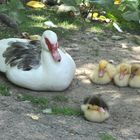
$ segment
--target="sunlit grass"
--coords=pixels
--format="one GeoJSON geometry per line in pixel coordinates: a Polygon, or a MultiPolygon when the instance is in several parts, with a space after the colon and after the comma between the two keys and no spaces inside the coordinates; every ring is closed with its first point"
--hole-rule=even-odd
{"type": "Polygon", "coordinates": [[[75,24],[71,24],[67,21],[63,21],[65,22],[58,23],[58,27],[59,26],[66,29],[77,29],[78,28],[75,24]]]}
{"type": "Polygon", "coordinates": [[[45,21],[46,19],[47,18],[43,15],[30,15],[27,17],[31,17],[29,18],[31,19],[38,22],[45,21]]]}

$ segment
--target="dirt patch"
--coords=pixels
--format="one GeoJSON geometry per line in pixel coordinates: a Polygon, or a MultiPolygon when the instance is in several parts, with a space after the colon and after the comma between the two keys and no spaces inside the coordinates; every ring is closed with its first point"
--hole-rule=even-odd
{"type": "Polygon", "coordinates": [[[24,89],[16,86],[10,83],[1,72],[0,78],[0,82],[6,84],[10,86],[11,92],[11,96],[7,97],[3,96],[0,96],[0,139],[3,140],[47,140],[45,139],[54,140],[100,140],[99,135],[101,133],[108,133],[115,137],[118,140],[140,140],[140,130],[139,132],[140,124],[140,89],[133,89],[128,87],[122,88],[117,87],[112,83],[105,85],[96,85],[90,82],[86,74],[86,73],[91,71],[94,66],[99,60],[103,58],[109,60],[113,60],[117,64],[124,60],[132,61],[133,60],[140,60],[140,52],[135,50],[140,46],[134,44],[132,39],[134,35],[126,34],[121,34],[122,40],[116,40],[112,39],[112,36],[117,34],[107,31],[103,31],[98,33],[94,32],[84,31],[78,31],[69,36],[69,39],[67,40],[60,39],[60,44],[74,59],[77,66],[75,77],[70,87],[66,91],[62,92],[37,92],[24,89]],[[55,104],[58,106],[64,105],[68,107],[69,106],[75,108],[80,108],[80,105],[85,97],[96,94],[101,94],[104,99],[108,102],[110,108],[110,112],[111,116],[108,120],[101,124],[89,122],[84,119],[83,116],[74,116],[52,115],[45,115],[37,111],[39,110],[29,102],[25,101],[18,101],[16,97],[17,94],[24,94],[24,93],[42,97],[46,97],[50,100],[49,105],[55,104]],[[62,95],[68,98],[67,102],[54,102],[52,99],[57,95],[62,95]],[[39,114],[40,118],[36,121],[27,116],[28,112],[29,113],[39,114]]]}

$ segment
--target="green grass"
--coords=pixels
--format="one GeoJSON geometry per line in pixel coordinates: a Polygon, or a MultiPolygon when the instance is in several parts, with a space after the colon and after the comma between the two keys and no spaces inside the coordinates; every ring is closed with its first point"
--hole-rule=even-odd
{"type": "Polygon", "coordinates": [[[66,97],[63,95],[56,95],[58,96],[54,96],[53,99],[54,101],[61,102],[67,102],[68,101],[68,97],[66,97]]]}
{"type": "Polygon", "coordinates": [[[32,103],[36,105],[38,105],[42,107],[46,106],[45,107],[48,105],[48,99],[46,98],[41,97],[37,97],[29,95],[26,94],[25,96],[25,94],[23,95],[18,96],[18,99],[21,101],[26,101],[26,100],[31,102],[32,103]]]}
{"type": "Polygon", "coordinates": [[[103,133],[99,135],[100,139],[101,140],[117,140],[117,139],[107,133],[103,133]]]}
{"type": "MultiPolygon", "coordinates": [[[[42,108],[46,108],[47,107],[49,102],[47,98],[39,97],[37,97],[30,95],[25,94],[23,95],[24,94],[18,96],[18,98],[17,96],[18,100],[23,101],[30,101],[32,104],[37,105],[42,108]]],[[[81,114],[81,111],[73,108],[67,107],[62,107],[60,107],[54,106],[49,108],[52,108],[52,114],[59,115],[70,115],[68,116],[73,115],[77,115],[81,114]]],[[[55,96],[53,100],[62,102],[63,101],[67,101],[65,100],[69,99],[64,96],[55,96]]]]}
{"type": "Polygon", "coordinates": [[[9,87],[8,87],[5,85],[0,85],[0,95],[5,96],[10,96],[9,87]]]}
{"type": "Polygon", "coordinates": [[[80,115],[81,113],[81,111],[80,110],[68,107],[52,107],[52,113],[56,115],[69,115],[67,116],[76,115],[80,115]]]}

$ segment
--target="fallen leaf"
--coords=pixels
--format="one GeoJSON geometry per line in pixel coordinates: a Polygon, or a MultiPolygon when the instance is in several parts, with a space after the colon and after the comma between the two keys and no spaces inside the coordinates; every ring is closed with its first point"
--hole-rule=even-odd
{"type": "Polygon", "coordinates": [[[44,8],[45,6],[42,2],[34,1],[30,1],[25,4],[28,6],[34,8],[44,8]]]}
{"type": "Polygon", "coordinates": [[[34,120],[39,120],[39,115],[37,115],[30,113],[32,114],[27,114],[27,116],[28,116],[34,120]]]}

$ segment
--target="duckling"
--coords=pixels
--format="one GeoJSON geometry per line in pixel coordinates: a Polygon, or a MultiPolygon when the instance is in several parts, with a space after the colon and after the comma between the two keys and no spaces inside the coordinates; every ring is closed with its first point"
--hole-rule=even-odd
{"type": "Polygon", "coordinates": [[[131,73],[129,81],[129,86],[132,87],[136,88],[140,88],[140,64],[132,64],[131,69],[131,73]]]}
{"type": "Polygon", "coordinates": [[[122,87],[128,86],[128,83],[131,71],[131,65],[127,63],[123,63],[119,64],[116,68],[117,71],[113,79],[114,79],[114,82],[117,86],[122,87]]]}
{"type": "Polygon", "coordinates": [[[90,76],[90,78],[93,83],[100,84],[105,84],[109,83],[112,79],[116,72],[116,69],[114,65],[110,63],[106,60],[100,60],[99,63],[93,72],[90,76]]]}
{"type": "Polygon", "coordinates": [[[109,115],[109,110],[108,106],[104,100],[99,96],[90,96],[92,97],[88,97],[83,101],[85,102],[81,105],[81,109],[84,113],[85,118],[89,121],[96,122],[102,122],[109,118],[110,114],[109,115]]]}
{"type": "Polygon", "coordinates": [[[23,38],[28,39],[34,41],[42,39],[41,38],[41,36],[39,35],[30,35],[30,34],[26,32],[22,32],[24,33],[21,33],[21,38],[23,38]]]}

